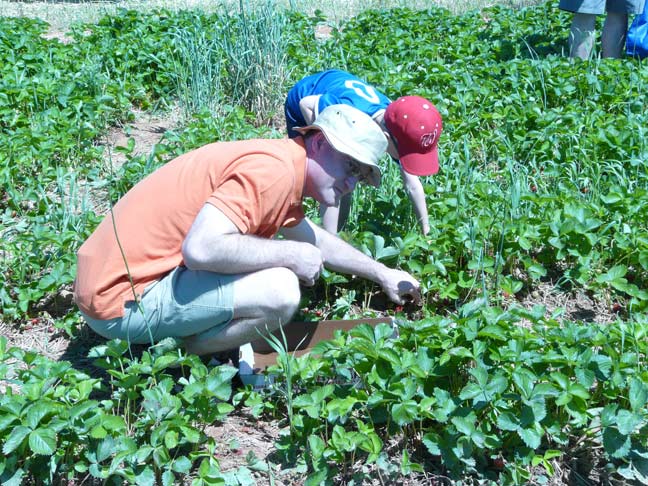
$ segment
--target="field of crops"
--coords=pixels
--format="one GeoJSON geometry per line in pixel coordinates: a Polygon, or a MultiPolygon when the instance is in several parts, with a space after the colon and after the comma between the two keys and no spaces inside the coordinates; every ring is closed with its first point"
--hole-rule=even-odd
{"type": "MultiPolygon", "coordinates": [[[[648,484],[648,114],[648,67],[637,59],[574,61],[565,56],[570,19],[553,1],[522,8],[492,6],[457,14],[446,9],[370,8],[343,21],[263,0],[255,7],[211,11],[118,9],[93,24],[78,24],[53,36],[44,21],[22,17],[0,17],[0,304],[0,484],[356,485],[365,484],[648,484]],[[398,338],[387,325],[361,326],[317,346],[317,356],[298,358],[284,352],[273,369],[274,383],[262,391],[236,386],[234,367],[206,365],[168,341],[149,348],[98,340],[86,329],[70,297],[78,249],[109,208],[132,185],[175,156],[211,141],[283,136],[283,99],[290,86],[304,75],[335,66],[366,78],[392,98],[416,93],[433,101],[444,117],[440,173],[424,180],[432,231],[422,237],[395,165],[387,163],[381,188],[360,187],[343,237],[378,260],[411,272],[423,284],[424,306],[392,306],[374,284],[326,271],[314,288],[305,289],[300,319],[394,316],[399,324],[398,338]],[[152,115],[166,127],[145,151],[131,135],[133,124],[152,115]],[[268,448],[246,448],[244,438],[257,434],[268,448]],[[110,134],[119,129],[127,136],[115,147],[110,134]],[[217,432],[229,424],[239,425],[230,436],[217,432]]],[[[317,208],[310,204],[307,212],[317,220],[317,208]]]]}

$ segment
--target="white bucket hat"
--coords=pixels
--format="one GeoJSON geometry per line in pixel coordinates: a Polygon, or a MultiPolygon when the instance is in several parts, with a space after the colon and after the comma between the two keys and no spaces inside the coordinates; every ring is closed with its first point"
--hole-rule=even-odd
{"type": "Polygon", "coordinates": [[[378,124],[367,114],[349,105],[338,104],[329,106],[323,109],[311,125],[303,127],[295,127],[302,135],[313,129],[320,130],[334,149],[351,157],[355,160],[370,167],[372,172],[368,178],[368,183],[376,187],[380,186],[381,171],[377,163],[386,150],[388,144],[386,138],[378,124]]]}

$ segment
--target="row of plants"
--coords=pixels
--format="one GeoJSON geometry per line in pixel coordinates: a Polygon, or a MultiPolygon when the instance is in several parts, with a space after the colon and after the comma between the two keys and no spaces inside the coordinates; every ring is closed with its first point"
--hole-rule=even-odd
{"type": "Polygon", "coordinates": [[[249,475],[249,471],[223,473],[214,454],[216,443],[204,433],[206,426],[225,417],[234,407],[228,402],[232,393],[231,380],[237,369],[223,366],[209,368],[195,355],[185,356],[174,350],[175,343],[162,343],[134,357],[127,343],[116,341],[94,348],[89,355],[97,368],[103,370],[105,376],[97,378],[75,369],[69,361],[54,361],[16,347],[7,348],[7,339],[0,336],[0,378],[7,386],[0,398],[0,441],[3,453],[0,459],[0,479],[4,485],[37,484],[59,484],[79,478],[95,478],[109,484],[176,484],[191,471],[194,485],[236,484],[237,475],[249,475]],[[172,375],[171,367],[180,367],[180,377],[172,375]]]}
{"type": "Polygon", "coordinates": [[[275,380],[265,391],[242,390],[232,396],[231,380],[236,370],[228,366],[207,367],[195,356],[185,356],[171,340],[133,355],[125,342],[113,341],[93,349],[89,356],[104,375],[93,378],[65,361],[54,362],[32,352],[6,346],[6,338],[0,338],[0,378],[9,385],[0,399],[0,441],[3,445],[0,474],[4,484],[19,484],[23,481],[57,482],[91,477],[112,483],[173,484],[187,476],[196,484],[253,484],[251,470],[268,474],[268,464],[250,454],[247,467],[223,473],[214,454],[216,445],[204,429],[241,406],[257,417],[278,417],[285,425],[276,446],[284,462],[307,477],[306,484],[349,483],[361,472],[352,467],[359,462],[370,468],[363,477],[387,477],[393,482],[423,470],[456,478],[471,476],[504,484],[519,484],[552,476],[557,459],[572,457],[573,478],[593,467],[645,484],[648,479],[646,339],[648,322],[645,318],[608,325],[565,323],[547,315],[546,309],[496,308],[479,299],[463,306],[456,317],[434,317],[415,322],[401,321],[397,338],[391,325],[363,325],[316,345],[315,356],[297,358],[283,351],[276,366],[268,370],[275,380]],[[398,454],[387,454],[396,445],[398,454]]]}
{"type": "Polygon", "coordinates": [[[618,322],[613,325],[564,323],[549,315],[541,305],[533,309],[489,307],[482,298],[464,305],[456,316],[427,318],[416,322],[401,322],[395,339],[392,326],[363,324],[315,347],[318,357],[296,357],[283,352],[276,367],[268,370],[276,376],[272,394],[274,400],[260,399],[254,411],[289,418],[289,424],[277,447],[288,461],[297,461],[308,474],[307,484],[323,484],[335,478],[341,484],[350,484],[358,470],[353,464],[373,465],[373,477],[390,476],[393,482],[406,473],[427,471],[447,475],[456,480],[470,476],[490,480],[497,484],[541,484],[552,477],[557,462],[571,464],[571,479],[586,477],[593,467],[644,484],[648,481],[647,428],[648,376],[645,371],[647,323],[645,317],[631,323],[618,322]],[[388,451],[396,443],[398,467],[388,467],[388,451]]]}

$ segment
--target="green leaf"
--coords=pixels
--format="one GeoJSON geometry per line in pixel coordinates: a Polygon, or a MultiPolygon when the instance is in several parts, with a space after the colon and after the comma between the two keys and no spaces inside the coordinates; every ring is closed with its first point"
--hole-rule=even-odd
{"type": "Polygon", "coordinates": [[[420,464],[411,462],[409,456],[407,449],[403,449],[402,453],[401,462],[401,473],[405,475],[409,475],[413,472],[423,472],[423,468],[420,464]]]}
{"type": "Polygon", "coordinates": [[[555,372],[550,374],[551,378],[554,379],[563,390],[567,389],[569,387],[570,381],[568,377],[563,374],[559,372],[555,372]]]}
{"type": "Polygon", "coordinates": [[[534,426],[526,429],[520,429],[517,431],[519,435],[527,446],[532,449],[537,449],[540,445],[542,436],[541,433],[536,430],[534,426]]]}
{"type": "Polygon", "coordinates": [[[197,444],[200,440],[201,436],[201,432],[193,427],[189,426],[180,426],[180,430],[184,439],[185,440],[190,443],[197,444]]]}
{"type": "Polygon", "coordinates": [[[558,395],[558,390],[552,385],[548,383],[540,383],[534,387],[533,394],[535,396],[547,396],[554,397],[558,395]]]}
{"type": "Polygon", "coordinates": [[[611,358],[608,356],[598,354],[593,356],[591,362],[590,366],[594,368],[594,371],[598,378],[602,380],[609,378],[613,363],[611,358]]]}
{"type": "Polygon", "coordinates": [[[347,431],[341,426],[336,424],[333,428],[333,430],[329,440],[329,445],[336,449],[340,451],[348,452],[355,451],[357,447],[356,438],[356,433],[351,431],[347,431]]]}
{"type": "Polygon", "coordinates": [[[181,474],[187,474],[190,472],[192,465],[191,461],[185,456],[181,456],[173,460],[171,467],[172,470],[181,474]]]}
{"type": "Polygon", "coordinates": [[[440,437],[435,433],[426,433],[423,438],[422,441],[425,446],[430,454],[434,456],[440,456],[442,453],[440,443],[440,437]]]}
{"type": "Polygon", "coordinates": [[[31,449],[35,454],[46,455],[52,455],[56,449],[56,433],[51,429],[39,428],[32,431],[29,435],[29,445],[31,449]]]}
{"type": "Polygon", "coordinates": [[[107,436],[107,432],[105,428],[104,427],[100,425],[96,425],[91,429],[89,433],[90,437],[97,439],[102,439],[106,437],[107,436]]]}
{"type": "Polygon", "coordinates": [[[101,425],[107,430],[115,431],[126,430],[126,424],[124,419],[122,416],[110,415],[104,415],[101,419],[101,425]]]}
{"type": "Polygon", "coordinates": [[[31,431],[28,427],[22,426],[16,426],[12,431],[7,438],[3,446],[3,454],[8,455],[19,447],[31,431]]]}
{"type": "Polygon", "coordinates": [[[535,422],[539,422],[543,420],[547,415],[545,398],[542,396],[534,396],[530,401],[526,402],[531,408],[533,412],[533,417],[535,422]]]}
{"type": "Polygon", "coordinates": [[[624,458],[630,453],[631,441],[629,436],[621,433],[614,427],[608,427],[604,429],[602,436],[603,438],[603,445],[605,450],[611,457],[619,459],[624,458]]]}
{"type": "Polygon", "coordinates": [[[358,401],[358,399],[352,396],[348,396],[345,398],[335,398],[330,401],[327,406],[328,414],[328,422],[334,422],[340,418],[345,418],[350,412],[358,401]]]}
{"type": "Polygon", "coordinates": [[[502,327],[503,326],[495,325],[488,325],[479,330],[478,335],[480,337],[484,337],[493,339],[499,341],[506,341],[510,338],[502,327]]]}
{"type": "Polygon", "coordinates": [[[215,397],[221,400],[225,401],[229,400],[232,391],[231,382],[232,377],[236,374],[238,370],[231,366],[217,366],[211,370],[206,382],[207,388],[213,395],[215,397]]]}
{"type": "Polygon", "coordinates": [[[484,298],[479,298],[465,304],[460,308],[459,313],[461,318],[467,318],[472,316],[480,311],[483,307],[487,306],[487,300],[484,298]]]}
{"type": "Polygon", "coordinates": [[[37,428],[41,421],[44,417],[51,413],[55,413],[56,408],[47,398],[42,400],[34,403],[28,407],[24,421],[24,425],[28,426],[32,430],[37,428]]]}
{"type": "Polygon", "coordinates": [[[167,368],[172,365],[176,364],[179,360],[179,356],[167,355],[162,355],[155,359],[153,366],[153,372],[157,373],[167,368]]]}
{"type": "Polygon", "coordinates": [[[467,400],[472,399],[479,396],[483,396],[483,391],[481,387],[477,384],[473,383],[467,383],[461,391],[459,397],[462,400],[467,400]]]}
{"type": "Polygon", "coordinates": [[[589,388],[593,386],[595,379],[595,374],[592,370],[580,368],[576,368],[574,373],[579,384],[585,388],[589,388]]]}
{"type": "Polygon", "coordinates": [[[567,392],[564,392],[560,394],[555,403],[557,404],[555,405],[561,406],[566,405],[571,402],[572,398],[571,394],[567,392]]]}
{"type": "Polygon", "coordinates": [[[11,426],[14,422],[19,422],[19,416],[12,413],[7,413],[7,410],[3,410],[3,416],[0,416],[0,432],[4,431],[5,430],[11,426]]]}
{"type": "Polygon", "coordinates": [[[590,394],[584,386],[580,384],[575,383],[570,385],[569,389],[569,393],[584,400],[586,400],[590,398],[590,394]]]}
{"type": "Polygon", "coordinates": [[[310,452],[312,459],[313,465],[318,462],[323,455],[326,447],[326,445],[323,439],[317,435],[310,435],[308,438],[308,444],[310,452]]]}
{"type": "Polygon", "coordinates": [[[156,477],[155,479],[155,473],[151,467],[146,466],[140,473],[136,475],[135,480],[135,484],[139,486],[155,486],[156,477]]]}
{"type": "Polygon", "coordinates": [[[451,423],[453,423],[457,429],[458,432],[469,437],[475,432],[475,422],[476,418],[474,414],[470,413],[467,417],[456,416],[451,419],[451,423]]]}
{"type": "Polygon", "coordinates": [[[514,371],[512,377],[513,381],[520,393],[523,398],[530,398],[534,391],[533,386],[534,382],[537,378],[534,373],[530,370],[526,368],[519,368],[514,371]]]}
{"type": "Polygon", "coordinates": [[[519,421],[515,415],[509,412],[504,412],[498,416],[497,420],[497,424],[500,429],[508,431],[516,431],[519,427],[519,421]]]}
{"type": "Polygon", "coordinates": [[[259,457],[252,451],[248,451],[248,453],[246,456],[246,461],[247,467],[253,471],[258,471],[268,473],[270,469],[268,464],[264,458],[259,457]]]}
{"type": "Polygon", "coordinates": [[[353,337],[354,341],[362,339],[367,341],[368,343],[375,344],[375,338],[374,329],[370,325],[365,323],[361,323],[349,331],[349,335],[353,337]]]}
{"type": "Polygon", "coordinates": [[[434,396],[436,400],[437,407],[432,412],[433,417],[438,421],[442,423],[446,423],[449,417],[457,407],[455,400],[451,394],[447,391],[439,388],[434,388],[434,396]]]}
{"type": "Polygon", "coordinates": [[[604,427],[608,427],[616,425],[616,412],[618,408],[618,405],[614,403],[609,403],[603,408],[600,414],[601,425],[604,427]]]}
{"type": "Polygon", "coordinates": [[[320,486],[326,483],[327,477],[328,479],[329,468],[324,465],[321,469],[316,469],[311,473],[308,476],[303,486],[320,486]]]}
{"type": "Polygon", "coordinates": [[[411,423],[418,418],[418,407],[417,403],[413,400],[406,400],[405,402],[399,403],[394,404],[392,408],[392,416],[394,420],[398,425],[402,426],[411,423]]]}
{"type": "Polygon", "coordinates": [[[107,436],[97,445],[96,450],[96,457],[95,455],[96,462],[100,463],[104,461],[110,457],[113,453],[117,446],[113,437],[107,436]]]}
{"type": "Polygon", "coordinates": [[[22,480],[25,474],[25,472],[22,468],[18,468],[11,477],[3,481],[2,486],[20,486],[24,484],[22,480]]]}
{"type": "Polygon", "coordinates": [[[375,338],[376,342],[386,339],[391,338],[394,334],[394,329],[392,326],[385,323],[379,323],[374,329],[375,338]]]}
{"type": "Polygon", "coordinates": [[[177,431],[173,430],[170,430],[165,433],[164,438],[164,443],[166,447],[166,448],[170,450],[175,448],[178,444],[179,440],[179,435],[177,431]]]}
{"type": "Polygon", "coordinates": [[[609,269],[605,274],[600,275],[595,279],[599,283],[609,283],[614,286],[623,283],[627,283],[627,280],[623,277],[626,275],[628,268],[624,265],[618,265],[609,269]]]}
{"type": "Polygon", "coordinates": [[[635,430],[643,421],[642,416],[627,410],[620,410],[617,415],[617,426],[620,433],[624,435],[628,435],[632,434],[635,430]]]}
{"type": "Polygon", "coordinates": [[[629,400],[631,407],[632,411],[637,412],[641,411],[645,407],[648,402],[648,387],[638,378],[633,377],[630,379],[629,390],[629,400]]]}
{"type": "Polygon", "coordinates": [[[172,471],[168,470],[166,470],[162,475],[162,485],[165,486],[172,486],[176,483],[176,479],[175,476],[172,471]]]}

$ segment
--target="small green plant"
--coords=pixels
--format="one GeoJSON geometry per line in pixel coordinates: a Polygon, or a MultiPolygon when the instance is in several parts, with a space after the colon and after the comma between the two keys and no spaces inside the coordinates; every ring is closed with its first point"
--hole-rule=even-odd
{"type": "Polygon", "coordinates": [[[285,93],[284,87],[289,73],[285,51],[287,18],[282,9],[277,8],[275,0],[266,0],[253,7],[249,2],[240,0],[238,12],[223,17],[222,48],[227,60],[225,64],[226,78],[223,84],[231,102],[241,105],[254,114],[258,123],[267,123],[283,105],[285,93]]]}
{"type": "Polygon", "coordinates": [[[223,53],[220,48],[220,41],[203,23],[200,17],[197,17],[194,23],[180,27],[173,34],[176,47],[172,76],[175,82],[177,95],[184,113],[184,118],[188,120],[195,114],[203,110],[217,114],[219,105],[222,101],[222,84],[223,68],[222,63],[223,53]]]}

